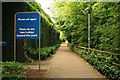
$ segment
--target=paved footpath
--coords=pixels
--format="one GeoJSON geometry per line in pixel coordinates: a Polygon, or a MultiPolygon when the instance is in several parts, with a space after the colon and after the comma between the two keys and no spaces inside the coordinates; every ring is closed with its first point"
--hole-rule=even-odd
{"type": "Polygon", "coordinates": [[[49,78],[106,78],[102,75],[88,63],[84,60],[78,56],[78,55],[71,51],[69,47],[66,47],[68,46],[64,43],[61,44],[61,45],[54,56],[51,60],[48,74],[46,77],[49,78]]]}

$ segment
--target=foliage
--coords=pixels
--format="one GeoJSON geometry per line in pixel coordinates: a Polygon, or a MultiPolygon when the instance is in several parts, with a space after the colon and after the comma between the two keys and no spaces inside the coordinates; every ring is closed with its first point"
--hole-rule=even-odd
{"type": "Polygon", "coordinates": [[[15,61],[11,62],[5,61],[7,62],[2,62],[2,78],[6,80],[8,79],[9,80],[17,80],[22,78],[25,77],[27,67],[26,69],[25,69],[22,64],[21,64],[17,62],[13,62],[15,61]]]}
{"type": "Polygon", "coordinates": [[[68,45],[69,47],[82,58],[83,58],[93,66],[95,67],[93,68],[95,68],[100,72],[106,76],[108,78],[112,80],[119,80],[120,78],[120,73],[119,75],[120,71],[120,67],[113,65],[112,62],[114,62],[120,64],[119,59],[118,57],[106,54],[104,54],[97,52],[86,50],[80,49],[78,50],[77,48],[72,46],[71,47],[69,43],[68,45]],[[80,50],[81,50],[88,53],[88,54],[83,53],[79,51],[80,50]]]}
{"type": "Polygon", "coordinates": [[[102,50],[116,53],[119,53],[120,51],[119,46],[120,48],[119,43],[119,39],[120,39],[119,35],[118,16],[118,5],[117,1],[116,3],[112,3],[110,2],[108,3],[97,3],[92,6],[93,12],[91,14],[91,47],[102,50]]]}
{"type": "Polygon", "coordinates": [[[62,31],[66,40],[70,42],[68,43],[73,43],[74,45],[78,45],[87,47],[88,41],[88,14],[85,9],[89,6],[93,7],[92,8],[91,19],[91,40],[90,45],[91,43],[91,48],[93,48],[106,51],[117,53],[119,54],[120,52],[120,44],[119,46],[120,40],[119,34],[118,17],[118,11],[119,3],[117,2],[56,2],[50,7],[52,8],[51,11],[52,11],[54,15],[55,23],[57,25],[57,29],[62,31]]]}
{"type": "Polygon", "coordinates": [[[44,58],[51,56],[49,55],[54,54],[59,46],[59,44],[56,45],[51,47],[45,47],[40,49],[41,56],[40,54],[41,58],[42,59],[46,59],[44,58]]]}
{"type": "MultiPolygon", "coordinates": [[[[54,28],[55,25],[53,24],[50,18],[50,16],[43,11],[40,4],[36,2],[27,2],[28,6],[28,10],[26,11],[32,11],[39,12],[41,16],[41,22],[40,33],[41,47],[42,48],[43,47],[47,47],[52,46],[58,43],[59,41],[59,32],[57,32],[54,28]]],[[[31,40],[29,40],[27,44],[31,47],[31,43],[35,41],[31,40]]],[[[35,43],[35,45],[38,47],[37,43],[38,45],[38,40],[35,40],[36,45],[35,43]]],[[[35,49],[37,49],[36,47],[35,49]]]]}
{"type": "MultiPolygon", "coordinates": [[[[81,45],[86,46],[87,46],[87,15],[85,11],[85,7],[86,9],[87,5],[90,5],[90,3],[76,2],[56,2],[58,3],[54,3],[52,8],[51,10],[53,11],[55,18],[54,16],[55,20],[55,24],[58,25],[57,28],[62,31],[65,38],[67,40],[68,40],[70,43],[72,38],[73,39],[72,43],[81,45]],[[72,36],[73,34],[73,38],[72,36]]],[[[92,6],[92,3],[91,4],[92,6]]]]}
{"type": "MultiPolygon", "coordinates": [[[[40,48],[40,57],[41,59],[45,59],[50,56],[50,55],[55,53],[60,44],[56,44],[56,45],[49,47],[40,48]]],[[[31,48],[31,47],[27,48],[26,49],[28,58],[37,59],[39,58],[39,49],[36,50],[31,48]]],[[[24,46],[25,46],[25,45],[24,44],[24,46]]]]}

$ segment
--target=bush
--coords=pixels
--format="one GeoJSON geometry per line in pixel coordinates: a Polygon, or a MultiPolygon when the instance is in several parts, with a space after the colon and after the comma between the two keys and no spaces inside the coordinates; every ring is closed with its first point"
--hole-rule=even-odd
{"type": "Polygon", "coordinates": [[[3,80],[11,80],[9,79],[13,80],[17,80],[22,78],[26,76],[23,76],[26,74],[26,70],[23,66],[23,65],[17,62],[15,63],[14,61],[10,62],[6,61],[7,62],[2,62],[2,76],[3,80]]]}
{"type": "Polygon", "coordinates": [[[40,51],[41,55],[40,53],[41,57],[41,59],[45,59],[45,58],[50,56],[50,55],[55,53],[58,48],[60,44],[57,44],[57,45],[50,47],[41,48],[40,51]]]}
{"type": "MultiPolygon", "coordinates": [[[[42,60],[50,56],[50,55],[55,53],[58,48],[60,44],[57,44],[51,47],[48,47],[40,48],[40,57],[42,60]]],[[[27,54],[29,58],[36,59],[40,58],[39,57],[39,49],[36,50],[31,48],[32,47],[29,48],[25,50],[27,50],[27,54]]]]}

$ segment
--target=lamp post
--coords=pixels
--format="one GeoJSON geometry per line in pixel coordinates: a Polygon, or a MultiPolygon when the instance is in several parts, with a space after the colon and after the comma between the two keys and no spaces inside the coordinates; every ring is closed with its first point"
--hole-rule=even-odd
{"type": "Polygon", "coordinates": [[[92,8],[91,7],[87,7],[86,10],[88,13],[88,48],[90,48],[90,13],[92,12],[92,8]]]}

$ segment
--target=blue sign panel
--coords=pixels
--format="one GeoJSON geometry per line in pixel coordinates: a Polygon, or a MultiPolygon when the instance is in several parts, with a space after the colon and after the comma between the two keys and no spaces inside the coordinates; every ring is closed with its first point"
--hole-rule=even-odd
{"type": "Polygon", "coordinates": [[[16,39],[39,39],[39,21],[40,23],[39,18],[39,13],[17,13],[15,19],[15,28],[16,32],[15,30],[16,35],[15,33],[16,39]]]}

